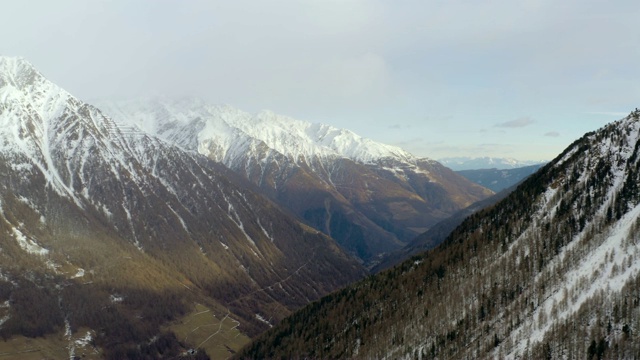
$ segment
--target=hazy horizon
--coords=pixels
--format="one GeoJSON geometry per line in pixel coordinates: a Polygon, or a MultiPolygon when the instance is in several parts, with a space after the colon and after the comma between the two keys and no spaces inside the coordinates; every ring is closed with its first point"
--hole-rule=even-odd
{"type": "Polygon", "coordinates": [[[476,2],[405,1],[392,3],[360,0],[334,1],[185,1],[91,1],[67,0],[56,2],[34,1],[6,4],[0,29],[7,34],[1,55],[25,57],[49,79],[83,100],[133,98],[152,95],[175,97],[191,96],[253,112],[266,109],[306,121],[325,123],[344,128],[377,141],[399,146],[417,155],[433,158],[456,157],[508,157],[523,160],[550,160],[581,135],[625,116],[639,105],[640,87],[636,82],[640,53],[637,49],[640,31],[633,25],[640,8],[635,2],[566,1],[476,2]]]}

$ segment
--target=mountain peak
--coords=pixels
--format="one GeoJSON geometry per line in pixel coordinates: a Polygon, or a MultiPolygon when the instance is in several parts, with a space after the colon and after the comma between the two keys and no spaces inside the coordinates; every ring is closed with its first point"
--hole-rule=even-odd
{"type": "Polygon", "coordinates": [[[0,56],[0,88],[10,85],[20,90],[24,90],[25,87],[34,83],[37,78],[42,76],[30,62],[21,57],[12,57],[0,56]]]}
{"type": "Polygon", "coordinates": [[[12,104],[19,109],[24,104],[30,104],[31,108],[38,114],[40,119],[53,118],[64,108],[73,97],[61,88],[51,82],[47,79],[28,61],[20,57],[12,57],[0,56],[0,101],[5,106],[12,104]]]}
{"type": "Polygon", "coordinates": [[[24,58],[19,56],[6,56],[0,55],[0,70],[4,73],[7,69],[11,70],[20,67],[25,67],[23,66],[29,67],[33,69],[35,67],[31,63],[24,58]]]}
{"type": "Polygon", "coordinates": [[[388,158],[394,158],[404,161],[416,162],[417,158],[403,149],[394,146],[383,144],[356,134],[351,131],[324,124],[309,122],[278,114],[270,110],[263,110],[254,115],[227,105],[223,106],[211,105],[201,100],[195,99],[170,100],[164,99],[156,100],[142,99],[138,101],[116,102],[100,102],[99,107],[112,115],[115,119],[135,125],[169,139],[177,138],[176,133],[184,133],[184,128],[199,118],[205,123],[197,135],[201,142],[214,139],[219,143],[228,144],[239,153],[234,153],[231,148],[215,157],[231,166],[226,160],[236,159],[248,151],[250,146],[261,143],[290,159],[304,158],[308,161],[317,158],[346,158],[362,163],[369,163],[388,158]],[[239,133],[244,138],[238,142],[239,133]]]}

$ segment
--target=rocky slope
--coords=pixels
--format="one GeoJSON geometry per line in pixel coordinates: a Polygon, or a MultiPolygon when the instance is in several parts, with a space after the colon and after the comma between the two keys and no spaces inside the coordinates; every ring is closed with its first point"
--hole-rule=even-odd
{"type": "Polygon", "coordinates": [[[322,299],[289,317],[245,349],[239,357],[380,358],[423,358],[459,359],[482,358],[549,359],[626,359],[640,357],[640,184],[640,111],[636,110],[627,117],[579,139],[554,160],[529,178],[504,200],[469,217],[437,248],[322,299]]]}
{"type": "Polygon", "coordinates": [[[224,164],[256,185],[273,200],[290,210],[309,225],[336,239],[346,249],[366,263],[380,253],[397,249],[439,221],[459,210],[492,194],[488,190],[472,183],[432,160],[418,158],[399,148],[375,142],[361,137],[347,130],[297,120],[267,111],[252,115],[227,106],[212,106],[200,100],[188,99],[178,101],[163,99],[149,99],[124,102],[100,102],[99,107],[112,115],[116,121],[140,128],[189,150],[196,151],[224,164]]]}
{"type": "MultiPolygon", "coordinates": [[[[82,102],[44,78],[33,66],[23,59],[0,57],[0,278],[0,333],[5,339],[37,336],[64,337],[69,358],[77,354],[79,337],[96,347],[92,351],[100,357],[171,356],[182,347],[222,348],[223,355],[235,346],[232,336],[254,336],[299,307],[364,275],[364,270],[328,237],[298,222],[272,202],[255,192],[256,188],[227,169],[196,153],[189,152],[138,130],[118,125],[94,107],[82,102]],[[211,313],[210,334],[189,334],[177,340],[171,328],[198,306],[211,313]]],[[[58,357],[43,352],[41,357],[58,357]]]]}

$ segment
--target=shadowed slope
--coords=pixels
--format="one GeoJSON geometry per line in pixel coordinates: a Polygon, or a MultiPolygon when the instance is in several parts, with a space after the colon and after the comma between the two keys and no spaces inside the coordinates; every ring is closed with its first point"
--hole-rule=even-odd
{"type": "Polygon", "coordinates": [[[456,359],[477,358],[632,358],[640,356],[640,343],[635,335],[640,326],[640,170],[640,112],[635,111],[628,117],[578,139],[557,158],[529,178],[504,200],[467,218],[439,247],[322,299],[297,312],[261,336],[240,354],[239,358],[299,357],[322,358],[438,358],[456,359]]]}
{"type": "Polygon", "coordinates": [[[259,187],[263,193],[296,215],[307,224],[337,240],[343,247],[366,263],[372,260],[378,254],[398,249],[434,224],[459,210],[491,195],[491,191],[469,181],[432,160],[418,158],[399,148],[363,138],[350,131],[321,124],[313,124],[265,111],[252,115],[227,106],[212,106],[199,100],[189,99],[180,101],[154,99],[116,103],[104,103],[100,105],[118,121],[140,127],[184,148],[196,151],[224,164],[259,187]]]}

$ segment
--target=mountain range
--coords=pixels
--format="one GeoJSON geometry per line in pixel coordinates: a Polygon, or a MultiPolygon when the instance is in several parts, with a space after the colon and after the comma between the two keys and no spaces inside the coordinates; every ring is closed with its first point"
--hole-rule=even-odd
{"type": "Polygon", "coordinates": [[[636,109],[626,118],[584,135],[553,160],[523,182],[503,200],[468,217],[435,249],[413,257],[392,269],[367,278],[305,307],[262,335],[239,354],[238,358],[412,358],[467,359],[474,358],[539,359],[628,359],[640,357],[640,189],[640,112],[636,109]]]}
{"type": "Polygon", "coordinates": [[[438,159],[439,162],[455,171],[467,170],[490,169],[496,169],[500,170],[520,168],[535,165],[540,165],[546,163],[546,161],[524,161],[511,158],[481,157],[449,157],[447,158],[442,158],[438,159]]]}
{"type": "MultiPolygon", "coordinates": [[[[329,237],[299,222],[287,211],[260,194],[260,189],[216,162],[137,129],[117,124],[94,106],[82,102],[42,76],[28,61],[19,58],[0,57],[0,266],[0,334],[6,341],[0,345],[3,355],[32,352],[42,359],[80,356],[115,358],[151,358],[176,356],[189,349],[203,348],[211,356],[224,358],[259,333],[306,303],[364,276],[366,271],[329,237]],[[45,339],[34,345],[32,338],[45,339]]],[[[207,354],[193,351],[194,357],[207,354]]]]}
{"type": "Polygon", "coordinates": [[[417,235],[453,213],[491,195],[491,191],[469,181],[433,160],[418,158],[397,147],[377,143],[343,129],[296,120],[265,111],[253,116],[228,106],[214,106],[197,99],[172,100],[156,99],[101,103],[99,108],[80,100],[46,79],[27,60],[0,56],[0,176],[4,179],[0,196],[0,216],[3,232],[0,259],[0,296],[5,305],[0,308],[0,335],[11,340],[0,352],[10,354],[32,351],[42,357],[81,356],[114,358],[184,354],[198,356],[226,357],[297,309],[366,275],[363,263],[372,267],[381,254],[401,248],[417,235]],[[32,337],[44,337],[43,346],[29,349],[32,337]]]}
{"type": "Polygon", "coordinates": [[[99,106],[117,122],[128,127],[135,127],[157,136],[188,151],[197,152],[225,165],[255,185],[271,199],[290,211],[308,225],[336,239],[343,248],[366,264],[371,265],[377,255],[398,249],[440,221],[477,201],[492,195],[491,191],[475,184],[433,160],[417,157],[399,148],[363,138],[348,130],[298,120],[266,111],[253,115],[228,106],[215,106],[198,99],[174,100],[154,98],[117,102],[110,101],[98,102],[99,106]]]}
{"type": "Polygon", "coordinates": [[[517,184],[521,181],[535,172],[545,164],[537,164],[518,168],[508,169],[495,169],[460,170],[456,172],[473,182],[485,187],[497,193],[498,193],[517,184]]]}
{"type": "Polygon", "coordinates": [[[375,142],[343,129],[301,121],[267,111],[252,114],[194,99],[153,99],[87,104],[49,81],[24,59],[0,57],[0,337],[0,355],[25,358],[192,358],[382,358],[544,358],[591,359],[640,357],[640,185],[640,111],[584,136],[522,182],[496,195],[432,159],[418,158],[399,148],[375,142]],[[367,268],[380,272],[367,278],[367,268]]]}

